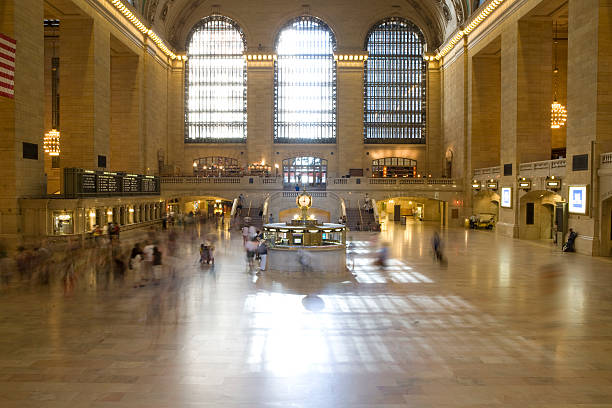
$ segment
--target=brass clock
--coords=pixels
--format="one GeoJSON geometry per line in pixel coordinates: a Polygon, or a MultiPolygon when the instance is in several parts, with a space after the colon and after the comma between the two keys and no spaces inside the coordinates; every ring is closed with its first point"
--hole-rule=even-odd
{"type": "Polygon", "coordinates": [[[311,207],[312,203],[312,198],[309,194],[303,193],[299,195],[298,195],[296,199],[296,203],[298,207],[303,209],[306,208],[306,209],[311,207]]]}

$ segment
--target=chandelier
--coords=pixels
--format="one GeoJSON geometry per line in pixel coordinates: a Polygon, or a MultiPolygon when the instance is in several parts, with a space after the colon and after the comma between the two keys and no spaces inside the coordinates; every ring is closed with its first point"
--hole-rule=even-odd
{"type": "Polygon", "coordinates": [[[557,47],[558,43],[557,30],[557,24],[555,21],[554,55],[555,59],[555,65],[553,69],[553,75],[554,97],[553,102],[551,106],[551,129],[558,129],[565,125],[567,118],[567,111],[565,107],[557,101],[557,96],[558,78],[559,70],[557,62],[557,47]]]}
{"type": "Polygon", "coordinates": [[[43,142],[44,151],[51,156],[59,156],[60,152],[60,132],[53,128],[50,132],[45,133],[43,142]]]}
{"type": "Polygon", "coordinates": [[[566,124],[567,117],[567,112],[566,108],[562,104],[558,103],[556,97],[555,98],[551,107],[551,129],[558,129],[566,124]]]}

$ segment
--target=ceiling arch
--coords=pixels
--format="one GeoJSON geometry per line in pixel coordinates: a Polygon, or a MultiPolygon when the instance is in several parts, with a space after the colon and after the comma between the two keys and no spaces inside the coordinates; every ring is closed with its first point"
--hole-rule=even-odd
{"type": "Polygon", "coordinates": [[[357,49],[363,42],[363,36],[369,29],[372,23],[385,17],[400,16],[410,20],[420,27],[425,36],[429,50],[434,50],[459,27],[465,22],[472,10],[470,8],[474,0],[307,0],[309,4],[284,0],[269,0],[265,2],[256,2],[252,0],[140,0],[138,3],[144,17],[158,34],[165,39],[178,51],[184,50],[187,36],[192,27],[202,18],[214,14],[225,15],[240,23],[247,36],[249,48],[261,46],[264,50],[272,48],[274,33],[272,29],[285,23],[288,16],[302,15],[307,14],[319,17],[327,21],[336,21],[339,47],[345,49],[357,49]]]}

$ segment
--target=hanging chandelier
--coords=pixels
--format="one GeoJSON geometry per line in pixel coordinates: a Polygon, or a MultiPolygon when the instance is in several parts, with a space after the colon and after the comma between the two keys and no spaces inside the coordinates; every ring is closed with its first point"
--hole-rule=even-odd
{"type": "Polygon", "coordinates": [[[44,151],[51,156],[59,156],[60,152],[60,132],[53,128],[50,132],[45,133],[43,143],[44,151]]]}
{"type": "Polygon", "coordinates": [[[553,75],[554,97],[553,102],[551,106],[551,129],[558,129],[565,125],[567,118],[567,110],[565,106],[561,104],[557,101],[557,96],[558,78],[559,70],[557,60],[557,47],[558,43],[557,28],[557,24],[555,21],[554,55],[555,61],[555,65],[553,69],[553,75]]]}
{"type": "Polygon", "coordinates": [[[551,129],[558,129],[563,126],[564,126],[567,120],[567,112],[566,108],[562,104],[558,103],[556,97],[555,98],[551,107],[551,129]]]}

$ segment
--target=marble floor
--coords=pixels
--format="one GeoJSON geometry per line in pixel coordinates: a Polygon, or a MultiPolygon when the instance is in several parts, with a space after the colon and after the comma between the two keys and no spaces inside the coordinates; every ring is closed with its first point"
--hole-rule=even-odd
{"type": "Polygon", "coordinates": [[[188,234],[182,237],[175,257],[166,257],[166,272],[160,284],[133,289],[130,275],[122,282],[104,282],[82,270],[73,290],[68,292],[60,285],[12,284],[0,292],[0,407],[114,407],[436,407],[592,407],[612,407],[612,264],[609,260],[559,252],[545,243],[534,243],[499,237],[494,232],[453,229],[442,232],[449,264],[444,268],[433,262],[429,243],[435,226],[419,223],[389,227],[380,234],[350,233],[355,244],[354,273],[342,278],[272,277],[265,273],[260,277],[246,273],[241,236],[220,231],[214,270],[197,266],[195,245],[188,234]],[[384,271],[372,264],[373,250],[382,241],[391,243],[392,259],[384,271]]]}

